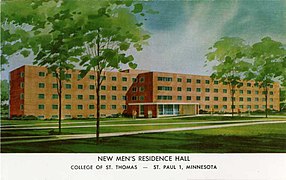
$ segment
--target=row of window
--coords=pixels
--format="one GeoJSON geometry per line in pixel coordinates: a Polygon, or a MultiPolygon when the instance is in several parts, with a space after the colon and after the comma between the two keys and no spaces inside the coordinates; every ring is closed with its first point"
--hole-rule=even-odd
{"type": "MultiPolygon", "coordinates": [[[[171,91],[174,89],[170,86],[159,86],[157,87],[158,91],[171,91]]],[[[248,94],[253,94],[251,93],[258,94],[259,94],[259,91],[255,90],[255,91],[250,90],[246,90],[247,95],[248,94]]],[[[219,93],[219,89],[218,88],[214,88],[213,91],[215,93],[219,93]]],[[[196,88],[196,92],[202,92],[202,88],[196,88]]],[[[187,86],[186,91],[191,92],[192,90],[192,88],[188,87],[187,86]]],[[[209,92],[212,90],[209,88],[205,88],[205,92],[209,92]]],[[[229,91],[226,89],[222,89],[222,93],[226,93],[229,91]]],[[[182,91],[182,87],[177,87],[177,91],[182,91]]],[[[240,95],[241,94],[244,94],[244,90],[239,90],[240,95]]],[[[269,94],[272,95],[274,94],[273,91],[269,91],[269,94]]],[[[265,92],[263,91],[262,93],[264,94],[265,92]]]]}
{"type": "MultiPolygon", "coordinates": [[[[64,108],[70,110],[72,109],[72,105],[71,104],[67,104],[63,107],[66,107],[64,108]]],[[[43,110],[45,109],[45,105],[43,104],[39,104],[38,107],[38,109],[43,110]]],[[[56,104],[52,104],[51,107],[52,109],[56,110],[58,109],[58,105],[56,104]]],[[[78,110],[82,110],[84,109],[84,105],[78,105],[76,106],[78,110]]],[[[93,110],[91,109],[95,109],[95,105],[91,104],[93,105],[88,105],[88,107],[86,108],[93,110]]],[[[117,105],[110,105],[111,109],[115,110],[116,108],[117,110],[117,105]]],[[[107,105],[101,105],[100,108],[102,109],[106,109],[107,107],[107,105]]],[[[128,107],[125,105],[121,105],[122,109],[126,110],[125,109],[128,107]]],[[[21,105],[20,109],[23,109],[23,105],[21,105]]]]}
{"type": "MultiPolygon", "coordinates": [[[[157,80],[159,81],[172,82],[173,80],[173,78],[171,77],[158,77],[157,80]]],[[[258,87],[259,87],[258,83],[249,83],[250,82],[246,83],[247,88],[248,87],[251,87],[252,85],[253,84],[253,86],[258,87]]],[[[196,84],[201,84],[202,80],[200,79],[196,79],[196,84]]],[[[192,79],[188,78],[186,80],[187,83],[192,83],[192,79]]],[[[217,85],[218,83],[219,85],[219,81],[215,80],[212,82],[217,85]]],[[[182,82],[182,78],[177,78],[177,82],[182,82]]],[[[205,84],[210,84],[210,80],[205,80],[205,84]]],[[[224,85],[227,85],[227,83],[225,82],[221,83],[224,85]]],[[[273,86],[271,83],[270,88],[273,88],[273,86]]],[[[242,81],[241,85],[243,86],[244,84],[242,81]]]]}
{"type": "MultiPolygon", "coordinates": [[[[245,101],[250,102],[254,99],[255,102],[258,102],[259,100],[259,98],[257,97],[253,98],[249,97],[245,98],[243,97],[239,97],[239,101],[245,101]]],[[[173,96],[165,95],[158,95],[157,98],[157,100],[173,100],[173,96]]],[[[221,98],[221,99],[218,97],[213,97],[213,101],[220,101],[218,100],[227,101],[232,99],[232,98],[224,97],[221,98]]],[[[205,102],[206,101],[210,101],[210,97],[209,96],[205,96],[207,97],[204,97],[205,102]]],[[[202,100],[202,97],[200,96],[196,96],[196,100],[198,101],[202,100]]],[[[186,100],[192,100],[192,96],[186,96],[186,100]]],[[[177,96],[176,100],[181,100],[183,99],[182,96],[177,96]]],[[[133,99],[137,100],[137,98],[138,97],[134,96],[132,97],[132,101],[133,99]]],[[[270,102],[273,102],[273,98],[269,98],[270,102]]],[[[265,98],[261,98],[262,101],[265,102],[265,98]]],[[[234,96],[233,99],[235,102],[236,100],[236,99],[234,96]]],[[[144,97],[143,98],[144,100],[144,97]]]]}
{"type": "MultiPolygon", "coordinates": [[[[249,110],[253,109],[251,108],[257,109],[262,108],[260,109],[265,109],[266,106],[264,105],[258,106],[260,105],[253,105],[255,106],[251,105],[238,105],[240,106],[232,105],[234,106],[230,106],[229,108],[233,107],[234,109],[237,108],[242,109],[247,108],[249,110]]],[[[205,105],[204,108],[205,109],[211,109],[211,108],[215,109],[219,109],[219,105],[211,105],[213,106],[209,105],[205,105]]],[[[222,110],[225,110],[229,107],[227,105],[223,105],[222,108],[222,110]]],[[[272,109],[273,109],[273,105],[268,106],[272,109]]]]}
{"type": "MultiPolygon", "coordinates": [[[[40,72],[37,74],[41,77],[45,77],[46,75],[46,73],[44,72],[40,72]]],[[[67,79],[71,79],[72,78],[72,74],[65,74],[65,78],[67,79]]],[[[88,76],[90,80],[95,80],[95,75],[90,75],[88,76]]],[[[121,79],[123,82],[127,82],[128,80],[128,78],[126,77],[122,77],[121,79]]],[[[111,79],[113,81],[117,81],[117,77],[116,76],[112,76],[111,79]]],[[[82,77],[79,73],[77,76],[78,81],[79,80],[83,78],[82,77]]],[[[58,75],[56,73],[52,73],[52,76],[55,77],[58,75]]],[[[102,76],[100,77],[104,80],[106,80],[106,76],[102,76]]],[[[144,78],[140,78],[140,82],[144,82],[144,78]]],[[[132,81],[135,82],[136,82],[136,78],[132,78],[132,81]]],[[[21,76],[22,77],[24,77],[24,73],[22,71],[21,76]]]]}
{"type": "MultiPolygon", "coordinates": [[[[64,95],[65,99],[72,99],[72,95],[70,94],[66,94],[64,95]]],[[[38,94],[38,99],[45,99],[45,94],[38,94]]],[[[82,95],[77,95],[77,99],[79,100],[83,100],[84,98],[84,96],[82,95]]],[[[93,100],[95,99],[95,95],[88,95],[88,99],[93,100]]],[[[58,94],[52,94],[52,99],[58,99],[58,94]]],[[[117,96],[115,95],[111,95],[111,99],[113,100],[117,100],[117,96]]],[[[106,95],[102,95],[100,96],[101,100],[106,100],[106,95]]],[[[20,95],[20,99],[24,99],[24,95],[22,92],[20,95]]],[[[122,97],[122,100],[127,100],[127,98],[124,94],[122,97]]]]}
{"type": "MultiPolygon", "coordinates": [[[[91,114],[86,117],[83,115],[80,114],[75,116],[78,118],[93,118],[96,116],[93,114],[91,114]]],[[[72,118],[72,115],[64,115],[65,120],[66,119],[68,119],[72,118]]],[[[40,119],[44,119],[46,117],[44,115],[43,115],[36,116],[40,119]]],[[[52,115],[51,118],[54,119],[58,119],[58,115],[52,115]]],[[[106,114],[102,114],[99,116],[104,117],[106,116],[106,114]]],[[[114,115],[116,115],[115,113],[114,115]]]]}

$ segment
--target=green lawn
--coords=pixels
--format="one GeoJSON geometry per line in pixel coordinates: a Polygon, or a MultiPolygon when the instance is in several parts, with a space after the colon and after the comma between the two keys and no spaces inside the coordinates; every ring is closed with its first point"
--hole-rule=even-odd
{"type": "Polygon", "coordinates": [[[101,138],[100,144],[96,145],[94,138],[86,139],[68,140],[32,143],[23,143],[6,145],[2,145],[2,152],[26,152],[61,153],[70,153],[74,152],[81,153],[99,152],[104,153],[231,153],[265,153],[286,152],[286,123],[280,124],[269,124],[235,127],[231,127],[215,129],[173,132],[132,135],[128,136],[101,138]]]}

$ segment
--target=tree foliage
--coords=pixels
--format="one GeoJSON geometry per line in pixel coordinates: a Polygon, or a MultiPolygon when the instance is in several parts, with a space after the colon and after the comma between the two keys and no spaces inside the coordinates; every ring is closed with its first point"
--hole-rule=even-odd
{"type": "Polygon", "coordinates": [[[9,84],[8,80],[1,80],[1,104],[2,106],[4,102],[9,100],[9,84]]]}

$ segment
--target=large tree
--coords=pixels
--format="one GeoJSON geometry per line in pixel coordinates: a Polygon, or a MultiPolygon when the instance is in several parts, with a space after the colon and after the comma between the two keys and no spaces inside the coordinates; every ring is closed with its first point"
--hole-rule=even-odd
{"type": "Polygon", "coordinates": [[[213,72],[210,78],[218,80],[223,83],[228,85],[230,90],[231,99],[232,105],[231,104],[232,117],[234,113],[234,108],[235,94],[236,90],[243,85],[242,80],[244,77],[244,73],[248,70],[249,64],[245,59],[248,52],[249,47],[245,43],[243,39],[235,37],[223,37],[218,41],[210,48],[210,52],[206,55],[207,59],[207,63],[215,61],[216,64],[213,67],[213,72]]]}
{"type": "Polygon", "coordinates": [[[122,64],[127,64],[131,68],[136,68],[137,65],[133,62],[134,59],[129,50],[141,51],[143,45],[147,44],[147,40],[150,36],[142,27],[143,23],[138,21],[138,16],[145,16],[144,6],[141,2],[123,1],[102,1],[95,7],[91,7],[84,4],[78,5],[83,9],[85,9],[85,18],[81,27],[80,33],[76,35],[82,37],[83,47],[84,51],[80,57],[80,63],[84,68],[81,72],[84,77],[89,71],[95,72],[96,77],[94,81],[96,89],[96,97],[95,101],[96,107],[96,141],[99,142],[100,122],[100,93],[101,85],[104,79],[103,76],[104,72],[108,69],[120,69],[122,64]]]}
{"type": "Polygon", "coordinates": [[[269,86],[275,81],[277,81],[280,77],[283,83],[284,79],[285,71],[285,59],[286,53],[285,48],[281,42],[275,41],[269,37],[261,38],[261,41],[252,45],[251,49],[250,58],[253,59],[253,63],[249,71],[248,75],[248,79],[254,79],[259,86],[263,91],[265,98],[265,112],[266,118],[268,115],[268,104],[269,86]]]}

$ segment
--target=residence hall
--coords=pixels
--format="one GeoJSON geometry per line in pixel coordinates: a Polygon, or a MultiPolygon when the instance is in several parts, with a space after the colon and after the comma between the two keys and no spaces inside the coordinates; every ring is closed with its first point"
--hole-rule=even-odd
{"type": "MultiPolygon", "coordinates": [[[[216,112],[231,112],[231,98],[229,86],[212,79],[208,76],[159,72],[151,72],[139,70],[128,70],[118,71],[105,71],[102,75],[103,80],[100,93],[100,113],[102,117],[111,116],[119,114],[135,115],[138,117],[153,117],[183,115],[191,115],[198,114],[200,110],[216,112]]],[[[58,118],[58,107],[57,81],[54,73],[49,73],[45,67],[25,65],[10,72],[10,117],[18,116],[31,115],[36,116],[41,119],[58,118]]],[[[63,82],[62,101],[62,118],[94,118],[96,115],[96,98],[94,81],[96,77],[95,72],[89,72],[86,76],[82,78],[78,69],[73,71],[69,71],[66,75],[69,80],[63,82]]],[[[235,96],[235,112],[240,112],[261,110],[265,110],[265,98],[263,90],[257,86],[255,82],[250,81],[243,82],[243,86],[236,91],[235,96]]],[[[271,85],[268,94],[269,99],[268,108],[270,109],[279,110],[279,83],[276,82],[271,85]]]]}

